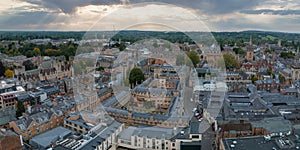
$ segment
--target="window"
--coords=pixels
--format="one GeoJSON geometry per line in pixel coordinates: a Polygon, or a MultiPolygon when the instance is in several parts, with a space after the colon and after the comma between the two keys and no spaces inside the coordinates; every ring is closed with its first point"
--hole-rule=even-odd
{"type": "Polygon", "coordinates": [[[134,146],[137,146],[137,136],[134,136],[134,146]]]}
{"type": "Polygon", "coordinates": [[[155,149],[155,139],[152,139],[152,149],[155,149]]]}
{"type": "Polygon", "coordinates": [[[143,148],[146,148],[146,139],[147,138],[143,137],[143,148]]]}

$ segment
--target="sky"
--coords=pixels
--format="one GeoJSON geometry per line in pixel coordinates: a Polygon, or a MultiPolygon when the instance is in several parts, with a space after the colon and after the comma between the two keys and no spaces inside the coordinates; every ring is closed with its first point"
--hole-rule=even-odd
{"type": "Polygon", "coordinates": [[[0,1],[0,30],[22,30],[29,31],[33,30],[44,31],[69,31],[108,30],[123,30],[127,29],[146,30],[159,30],[164,31],[168,30],[187,31],[233,31],[256,30],[285,32],[300,33],[300,0],[4,0],[0,1]]]}

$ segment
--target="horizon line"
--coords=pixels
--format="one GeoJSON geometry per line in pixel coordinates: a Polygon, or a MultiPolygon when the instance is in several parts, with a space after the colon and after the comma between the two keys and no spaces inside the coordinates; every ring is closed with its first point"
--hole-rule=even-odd
{"type": "Polygon", "coordinates": [[[231,30],[225,31],[179,31],[173,30],[175,31],[169,30],[138,30],[140,29],[132,30],[41,30],[43,29],[37,30],[14,30],[0,29],[0,32],[113,32],[128,31],[132,31],[149,32],[174,32],[172,33],[177,32],[187,33],[190,32],[200,32],[215,33],[237,32],[235,33],[243,32],[266,32],[281,33],[296,34],[300,34],[300,30],[299,32],[283,31],[265,30],[243,30],[229,31],[231,30]]]}

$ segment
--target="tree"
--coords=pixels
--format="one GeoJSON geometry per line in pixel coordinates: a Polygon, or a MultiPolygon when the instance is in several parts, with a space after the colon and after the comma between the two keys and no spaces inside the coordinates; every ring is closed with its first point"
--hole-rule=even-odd
{"type": "Polygon", "coordinates": [[[22,65],[25,66],[25,71],[29,70],[36,69],[36,65],[35,67],[31,60],[27,60],[25,61],[24,61],[22,65]]]}
{"type": "Polygon", "coordinates": [[[141,69],[139,68],[133,68],[130,73],[129,78],[129,82],[131,86],[132,89],[132,85],[135,86],[136,84],[140,84],[144,79],[144,75],[141,69]]]}
{"type": "Polygon", "coordinates": [[[100,65],[97,69],[96,67],[96,71],[104,71],[105,68],[101,66],[100,65]]]}
{"type": "Polygon", "coordinates": [[[254,76],[253,75],[251,79],[253,84],[256,83],[254,82],[258,80],[258,78],[254,76]]]}
{"type": "Polygon", "coordinates": [[[272,50],[268,49],[265,51],[265,52],[269,54],[272,53],[272,50]]]}
{"type": "MultiPolygon", "coordinates": [[[[69,42],[64,44],[59,45],[59,48],[58,49],[62,52],[60,53],[66,57],[66,61],[67,59],[68,61],[70,56],[75,56],[77,50],[78,44],[72,43],[73,42],[69,42]]],[[[82,48],[81,51],[83,50],[82,48]]],[[[84,46],[83,48],[85,48],[84,46]]]]}
{"type": "Polygon", "coordinates": [[[233,50],[235,53],[236,54],[245,54],[245,51],[241,48],[233,48],[233,50]]]}
{"type": "Polygon", "coordinates": [[[44,52],[44,55],[49,56],[60,56],[62,52],[61,51],[61,50],[50,49],[46,49],[44,52]]]}
{"type": "Polygon", "coordinates": [[[279,73],[279,77],[278,77],[281,83],[285,83],[286,80],[285,77],[280,74],[279,73]]]}
{"type": "Polygon", "coordinates": [[[191,61],[194,66],[196,66],[200,61],[200,59],[197,53],[198,52],[193,51],[191,51],[187,53],[187,55],[191,61]]]}
{"type": "Polygon", "coordinates": [[[33,51],[34,51],[34,55],[37,56],[40,54],[40,48],[36,47],[35,47],[33,51]]]}
{"type": "Polygon", "coordinates": [[[122,51],[126,49],[126,46],[124,42],[121,42],[120,47],[119,45],[119,50],[122,51]]]}
{"type": "Polygon", "coordinates": [[[224,54],[223,57],[226,68],[229,69],[237,68],[238,66],[238,62],[234,55],[230,54],[224,54]]]}
{"type": "Polygon", "coordinates": [[[0,60],[0,77],[4,76],[5,70],[5,68],[2,62],[0,60]]]}
{"type": "Polygon", "coordinates": [[[16,117],[19,117],[23,115],[21,114],[25,112],[25,109],[23,103],[20,101],[19,100],[17,104],[16,117]]]}
{"type": "Polygon", "coordinates": [[[283,59],[294,58],[295,56],[296,55],[291,52],[281,52],[280,55],[280,57],[285,58],[283,59]]]}
{"type": "Polygon", "coordinates": [[[12,78],[14,74],[14,72],[12,71],[13,70],[7,69],[4,74],[5,74],[5,77],[8,78],[12,78]]]}

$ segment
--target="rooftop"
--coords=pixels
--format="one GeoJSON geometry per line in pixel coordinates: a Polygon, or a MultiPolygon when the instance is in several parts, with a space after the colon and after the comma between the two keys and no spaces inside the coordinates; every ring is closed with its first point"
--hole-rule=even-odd
{"type": "Polygon", "coordinates": [[[235,149],[240,150],[251,150],[255,149],[260,150],[272,150],[287,149],[298,149],[299,147],[299,143],[296,137],[294,136],[283,137],[279,137],[268,139],[265,137],[258,136],[254,136],[254,137],[233,138],[228,138],[222,139],[222,141],[224,144],[224,149],[227,150],[235,149]]]}
{"type": "Polygon", "coordinates": [[[72,134],[73,131],[70,130],[60,126],[58,127],[57,127],[44,133],[38,135],[31,139],[30,140],[30,144],[38,148],[45,148],[49,146],[52,142],[61,138],[63,138],[71,134],[72,134]]]}
{"type": "Polygon", "coordinates": [[[285,118],[279,117],[274,117],[272,118],[264,118],[263,120],[251,122],[252,126],[256,128],[264,128],[267,132],[272,133],[287,132],[291,132],[292,130],[292,125],[290,121],[283,119],[285,118]]]}
{"type": "Polygon", "coordinates": [[[119,138],[122,139],[126,140],[130,140],[130,137],[135,135],[141,137],[153,138],[160,139],[171,139],[173,136],[173,129],[169,128],[153,127],[135,127],[131,126],[125,129],[119,134],[119,138]]]}

